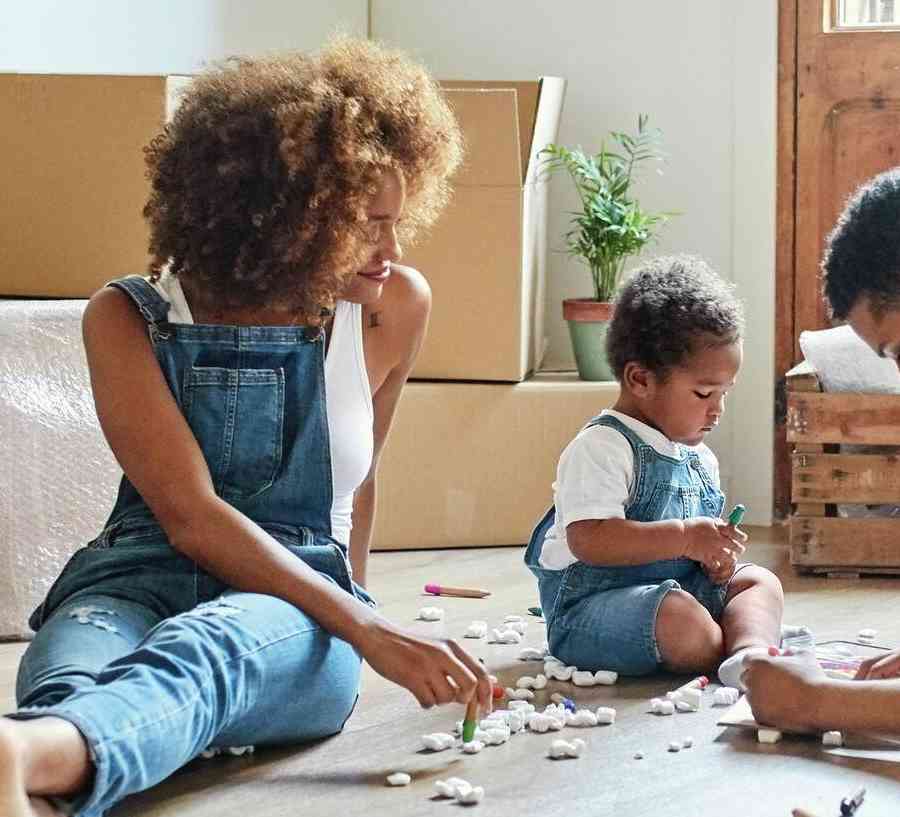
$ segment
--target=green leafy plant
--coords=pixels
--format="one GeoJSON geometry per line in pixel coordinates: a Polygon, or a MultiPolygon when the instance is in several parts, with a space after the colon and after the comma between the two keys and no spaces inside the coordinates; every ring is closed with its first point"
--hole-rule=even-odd
{"type": "Polygon", "coordinates": [[[674,214],[670,212],[651,213],[642,209],[631,191],[639,167],[648,162],[661,162],[665,156],[661,149],[662,135],[659,129],[647,129],[647,115],[639,115],[636,135],[614,131],[609,134],[617,149],[608,151],[604,140],[598,153],[589,155],[580,148],[571,149],[552,143],[542,150],[545,170],[552,173],[564,168],[569,174],[581,199],[582,211],[572,213],[571,228],[565,235],[568,253],[583,260],[588,266],[592,276],[595,296],[598,301],[610,301],[615,292],[628,257],[639,253],[655,235],[656,230],[674,214]]]}

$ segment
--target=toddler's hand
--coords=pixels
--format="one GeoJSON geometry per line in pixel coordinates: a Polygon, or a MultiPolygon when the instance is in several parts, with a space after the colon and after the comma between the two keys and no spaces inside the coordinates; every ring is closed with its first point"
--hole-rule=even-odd
{"type": "Polygon", "coordinates": [[[722,576],[726,580],[733,572],[737,559],[745,550],[744,542],[747,538],[746,534],[721,520],[708,517],[695,517],[684,521],[686,544],[684,556],[702,564],[713,581],[722,576]]]}

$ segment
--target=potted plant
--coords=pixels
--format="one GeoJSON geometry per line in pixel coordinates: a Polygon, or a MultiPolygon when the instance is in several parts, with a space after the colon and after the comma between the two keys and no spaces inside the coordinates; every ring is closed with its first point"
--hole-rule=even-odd
{"type": "Polygon", "coordinates": [[[672,213],[651,213],[642,209],[631,191],[640,165],[663,160],[660,129],[647,129],[647,115],[640,115],[636,135],[613,131],[610,135],[616,149],[607,151],[605,140],[595,155],[586,154],[580,147],[573,149],[551,143],[541,151],[548,173],[565,169],[574,183],[581,202],[581,210],[572,213],[571,228],[564,236],[568,254],[580,259],[589,267],[593,284],[593,297],[563,300],[563,315],[568,323],[579,374],[583,380],[612,380],[613,375],[606,359],[605,338],[612,312],[611,302],[620,280],[627,258],[639,254],[672,213]]]}

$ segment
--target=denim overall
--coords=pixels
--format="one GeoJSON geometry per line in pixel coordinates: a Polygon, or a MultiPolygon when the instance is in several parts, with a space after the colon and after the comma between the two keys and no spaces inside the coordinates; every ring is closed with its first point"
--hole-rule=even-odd
{"type": "MultiPolygon", "coordinates": [[[[339,732],[356,702],[361,659],[350,645],[322,630],[311,617],[278,597],[234,591],[173,548],[149,508],[125,476],[113,510],[101,534],[72,557],[29,622],[38,633],[22,659],[17,682],[18,719],[54,714],[71,722],[84,734],[96,772],[92,789],[69,806],[73,814],[97,817],[126,795],[152,786],[209,747],[279,744],[311,740],[339,732]]],[[[324,334],[319,328],[169,324],[168,305],[144,279],[133,275],[111,283],[129,296],[147,322],[153,347],[166,381],[204,453],[217,494],[266,530],[290,552],[362,602],[373,602],[351,579],[345,549],[331,538],[332,479],[324,384],[324,334]]]]}
{"type": "MultiPolygon", "coordinates": [[[[656,614],[665,595],[677,587],[696,597],[717,621],[721,617],[727,585],[713,585],[698,562],[684,558],[661,560],[639,565],[617,566],[594,566],[577,562],[559,570],[545,569],[539,563],[545,536],[555,523],[555,508],[551,506],[532,534],[525,556],[525,563],[537,577],[541,603],[548,631],[550,653],[566,663],[587,670],[610,669],[626,675],[647,675],[659,669],[660,657],[655,634],[656,614]]],[[[625,509],[625,519],[646,522],[702,516],[720,517],[725,497],[714,484],[696,452],[686,447],[680,460],[659,453],[617,418],[603,414],[588,422],[587,428],[600,425],[615,429],[627,438],[634,456],[633,490],[625,509]]]]}

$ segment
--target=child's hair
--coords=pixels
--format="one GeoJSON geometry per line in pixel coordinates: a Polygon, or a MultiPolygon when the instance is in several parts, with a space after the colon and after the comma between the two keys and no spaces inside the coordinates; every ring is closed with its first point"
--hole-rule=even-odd
{"type": "Polygon", "coordinates": [[[385,171],[399,171],[406,185],[407,204],[400,230],[403,241],[434,220],[449,197],[448,179],[462,158],[462,139],[457,122],[436,82],[411,58],[371,42],[341,36],[331,40],[320,53],[226,60],[191,82],[172,120],[144,151],[152,191],[144,211],[150,227],[150,273],[155,279],[167,264],[174,274],[199,283],[217,306],[291,305],[314,323],[323,307],[330,307],[348,277],[367,262],[372,244],[366,240],[366,206],[385,171]]]}
{"type": "Polygon", "coordinates": [[[722,279],[700,258],[685,255],[655,258],[634,271],[622,285],[615,301],[614,312],[607,336],[607,356],[617,379],[621,382],[626,364],[633,360],[665,381],[673,368],[683,364],[703,346],[734,343],[742,337],[744,321],[742,305],[735,295],[733,286],[722,279]]]}
{"type": "Polygon", "coordinates": [[[822,265],[823,291],[833,317],[838,320],[845,320],[860,298],[868,295],[873,312],[878,316],[886,309],[900,306],[900,168],[894,168],[875,177],[860,187],[849,200],[827,240],[822,265]]]}

